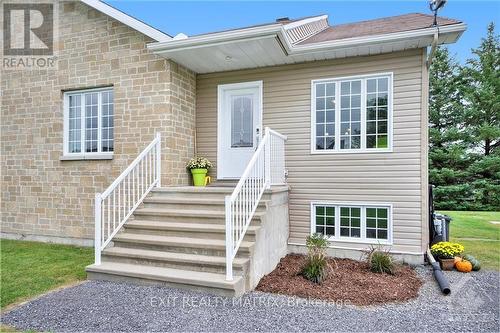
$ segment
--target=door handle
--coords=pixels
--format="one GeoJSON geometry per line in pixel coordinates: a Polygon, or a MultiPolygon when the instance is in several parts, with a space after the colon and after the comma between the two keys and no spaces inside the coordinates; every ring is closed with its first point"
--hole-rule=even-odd
{"type": "Polygon", "coordinates": [[[256,130],[256,142],[255,149],[256,151],[258,147],[260,142],[259,143],[260,139],[260,128],[257,127],[256,130]]]}

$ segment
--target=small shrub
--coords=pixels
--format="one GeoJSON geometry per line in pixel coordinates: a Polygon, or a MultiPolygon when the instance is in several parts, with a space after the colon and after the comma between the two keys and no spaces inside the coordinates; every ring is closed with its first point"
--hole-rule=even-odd
{"type": "Polygon", "coordinates": [[[394,274],[394,260],[389,251],[390,250],[385,250],[380,247],[376,247],[372,246],[369,250],[366,251],[366,260],[370,267],[371,272],[380,273],[394,274]]]}
{"type": "Polygon", "coordinates": [[[434,257],[441,259],[452,259],[456,256],[458,256],[464,252],[464,248],[461,244],[457,243],[447,242],[439,242],[431,246],[431,252],[434,257]]]}
{"type": "Polygon", "coordinates": [[[326,256],[326,250],[329,244],[328,238],[321,234],[317,233],[307,237],[306,242],[308,250],[307,261],[302,270],[300,274],[307,279],[315,283],[321,284],[328,275],[328,264],[326,256]]]}

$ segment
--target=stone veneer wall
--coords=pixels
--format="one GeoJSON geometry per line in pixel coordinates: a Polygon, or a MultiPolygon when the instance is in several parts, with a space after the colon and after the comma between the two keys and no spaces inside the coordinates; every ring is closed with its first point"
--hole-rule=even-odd
{"type": "Polygon", "coordinates": [[[1,229],[3,238],[22,234],[29,239],[40,239],[90,244],[94,234],[93,213],[94,193],[103,191],[154,137],[157,131],[161,131],[163,148],[162,181],[164,185],[187,184],[189,179],[184,164],[194,153],[196,77],[194,73],[178,65],[150,53],[146,48],[151,39],[80,2],[59,2],[59,39],[55,45],[59,59],[58,70],[4,70],[0,75],[1,110],[1,229]],[[115,150],[113,160],[60,161],[63,151],[63,90],[91,88],[113,84],[115,99],[115,150]]]}

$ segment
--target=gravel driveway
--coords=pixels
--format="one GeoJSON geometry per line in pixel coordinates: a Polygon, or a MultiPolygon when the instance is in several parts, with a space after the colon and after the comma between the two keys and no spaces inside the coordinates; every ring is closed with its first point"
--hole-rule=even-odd
{"type": "Polygon", "coordinates": [[[105,282],[89,281],[77,286],[49,294],[2,315],[2,322],[21,330],[67,332],[158,331],[325,331],[487,331],[500,332],[499,307],[499,273],[488,271],[475,272],[468,274],[453,272],[446,273],[452,285],[452,294],[446,297],[441,294],[428,268],[419,267],[418,272],[426,280],[418,298],[405,304],[394,304],[372,307],[359,307],[342,304],[330,304],[256,292],[250,293],[239,299],[224,298],[205,294],[162,287],[144,286],[105,282]]]}

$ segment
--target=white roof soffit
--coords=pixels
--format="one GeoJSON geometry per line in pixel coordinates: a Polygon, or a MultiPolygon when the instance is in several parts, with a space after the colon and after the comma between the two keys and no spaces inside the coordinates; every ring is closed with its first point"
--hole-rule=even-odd
{"type": "MultiPolygon", "coordinates": [[[[277,24],[268,25],[195,36],[182,39],[148,44],[148,48],[153,52],[175,61],[199,73],[205,73],[239,69],[251,68],[352,56],[382,53],[429,46],[432,42],[437,29],[432,27],[401,32],[341,39],[309,44],[298,44],[291,41],[287,34],[287,24],[277,24]],[[243,48],[242,53],[247,59],[240,57],[234,57],[231,53],[238,48],[243,48]],[[229,58],[233,64],[225,63],[229,58]],[[238,65],[235,60],[242,62],[238,65]]],[[[466,29],[466,25],[462,23],[439,26],[439,44],[454,43],[466,29]]],[[[301,21],[289,23],[297,26],[301,21]]]]}
{"type": "Polygon", "coordinates": [[[133,17],[99,0],[81,0],[82,2],[95,9],[107,15],[141,33],[159,42],[167,41],[173,38],[172,37],[133,17]]]}

